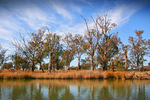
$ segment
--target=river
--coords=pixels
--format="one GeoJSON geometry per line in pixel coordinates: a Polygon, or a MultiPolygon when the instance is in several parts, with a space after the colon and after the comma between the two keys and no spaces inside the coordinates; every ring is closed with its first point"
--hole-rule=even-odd
{"type": "Polygon", "coordinates": [[[0,100],[150,100],[150,80],[1,80],[0,83],[0,100]]]}

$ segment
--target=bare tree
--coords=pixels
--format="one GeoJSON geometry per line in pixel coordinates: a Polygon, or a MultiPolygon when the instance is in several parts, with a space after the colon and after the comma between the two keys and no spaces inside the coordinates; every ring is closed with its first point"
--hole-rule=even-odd
{"type": "Polygon", "coordinates": [[[87,22],[85,18],[82,18],[85,20],[87,29],[87,33],[85,37],[88,42],[87,43],[89,46],[89,53],[91,57],[91,70],[95,69],[94,68],[93,59],[95,51],[97,50],[98,59],[100,63],[103,67],[103,70],[107,70],[107,66],[108,62],[114,55],[118,53],[118,44],[120,40],[117,36],[118,33],[111,33],[111,31],[115,26],[116,28],[116,24],[115,23],[111,23],[111,20],[109,19],[107,19],[107,14],[105,14],[102,16],[97,15],[97,18],[95,19],[92,17],[91,17],[93,21],[94,25],[93,29],[90,30],[88,26],[87,22]]]}

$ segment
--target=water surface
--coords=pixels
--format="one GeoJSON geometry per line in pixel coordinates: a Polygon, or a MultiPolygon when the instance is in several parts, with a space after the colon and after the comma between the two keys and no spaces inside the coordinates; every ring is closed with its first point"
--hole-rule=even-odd
{"type": "Polygon", "coordinates": [[[7,80],[1,80],[0,83],[0,100],[150,100],[150,80],[15,80],[11,81],[7,80]]]}

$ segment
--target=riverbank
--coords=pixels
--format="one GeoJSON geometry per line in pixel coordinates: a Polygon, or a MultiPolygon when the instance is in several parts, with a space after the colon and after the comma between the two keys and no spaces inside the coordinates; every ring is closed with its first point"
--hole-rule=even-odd
{"type": "Polygon", "coordinates": [[[51,73],[47,73],[47,72],[46,70],[43,74],[41,71],[37,70],[33,71],[35,72],[27,71],[23,71],[7,70],[1,70],[0,73],[0,79],[124,79],[122,80],[131,79],[149,79],[150,81],[150,71],[139,72],[137,71],[119,71],[115,72],[109,71],[101,71],[97,70],[93,71],[87,70],[77,70],[79,71],[75,70],[64,70],[52,71],[51,73]]]}

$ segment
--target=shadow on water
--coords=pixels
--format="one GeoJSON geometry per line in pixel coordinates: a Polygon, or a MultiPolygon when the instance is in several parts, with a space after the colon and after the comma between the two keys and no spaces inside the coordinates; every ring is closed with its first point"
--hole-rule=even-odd
{"type": "Polygon", "coordinates": [[[10,80],[2,80],[4,81],[0,81],[0,100],[48,100],[96,100],[150,100],[149,92],[150,90],[150,80],[14,80],[8,81],[10,80]]]}

